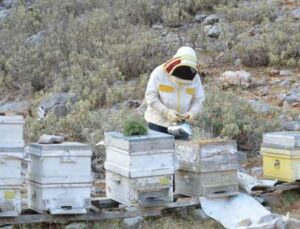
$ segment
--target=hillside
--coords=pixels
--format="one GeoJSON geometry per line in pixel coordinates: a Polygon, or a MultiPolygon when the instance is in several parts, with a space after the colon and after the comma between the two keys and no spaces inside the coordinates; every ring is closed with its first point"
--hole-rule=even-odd
{"type": "Polygon", "coordinates": [[[249,157],[257,155],[263,132],[278,130],[300,130],[299,112],[300,104],[300,0],[111,0],[0,0],[0,113],[21,113],[26,115],[26,141],[36,141],[42,133],[61,135],[67,139],[88,142],[92,145],[94,151],[93,168],[96,178],[103,178],[104,149],[95,145],[103,139],[104,131],[121,130],[125,119],[142,118],[144,108],[143,99],[147,81],[152,70],[158,65],[168,60],[181,45],[188,45],[196,49],[201,67],[201,77],[205,86],[206,100],[202,114],[194,127],[195,138],[215,137],[220,136],[238,140],[240,150],[246,151],[249,157]]]}

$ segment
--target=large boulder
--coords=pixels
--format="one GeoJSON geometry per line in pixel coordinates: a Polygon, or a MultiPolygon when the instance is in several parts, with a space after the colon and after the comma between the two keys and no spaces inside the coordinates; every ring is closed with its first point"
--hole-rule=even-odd
{"type": "Polygon", "coordinates": [[[206,25],[213,25],[218,22],[219,22],[220,18],[219,16],[215,14],[212,14],[210,15],[204,19],[203,24],[206,25]]]}
{"type": "Polygon", "coordinates": [[[217,38],[219,37],[221,33],[221,29],[220,29],[219,25],[214,25],[208,30],[207,35],[212,38],[217,38]]]}
{"type": "Polygon", "coordinates": [[[41,102],[38,108],[38,114],[40,119],[43,119],[50,111],[54,112],[55,115],[59,117],[64,116],[68,114],[70,110],[68,106],[67,105],[68,103],[73,104],[77,101],[77,97],[75,94],[71,93],[59,93],[53,95],[46,99],[41,102]]]}
{"type": "Polygon", "coordinates": [[[292,18],[293,17],[295,19],[299,20],[300,18],[300,8],[297,8],[291,11],[292,18]]]}
{"type": "Polygon", "coordinates": [[[4,10],[0,10],[0,22],[4,21],[9,15],[9,10],[5,9],[4,10]]]}
{"type": "Polygon", "coordinates": [[[10,113],[19,114],[23,114],[25,115],[29,113],[30,103],[29,101],[25,100],[23,101],[16,101],[4,103],[0,105],[0,113],[10,113]]]}
{"type": "Polygon", "coordinates": [[[252,99],[250,100],[248,100],[249,105],[250,105],[255,112],[260,113],[268,113],[272,110],[272,106],[265,102],[260,101],[252,99]]]}
{"type": "Polygon", "coordinates": [[[35,45],[40,44],[43,40],[46,32],[45,30],[41,30],[43,31],[39,31],[38,33],[32,35],[25,40],[25,44],[28,45],[35,45]]]}
{"type": "Polygon", "coordinates": [[[220,77],[220,79],[225,87],[234,86],[240,86],[244,88],[245,88],[249,87],[252,81],[252,77],[251,74],[245,71],[225,71],[220,77]]]}

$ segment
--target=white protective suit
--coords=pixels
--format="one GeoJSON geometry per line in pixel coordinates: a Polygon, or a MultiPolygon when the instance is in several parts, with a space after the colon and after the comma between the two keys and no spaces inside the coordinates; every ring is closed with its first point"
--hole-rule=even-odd
{"type": "Polygon", "coordinates": [[[200,77],[197,73],[193,80],[184,80],[171,75],[176,67],[183,66],[188,66],[198,71],[199,67],[197,63],[197,58],[193,49],[189,47],[184,46],[179,49],[174,57],[166,63],[156,67],[150,76],[145,95],[145,99],[148,106],[145,115],[145,119],[148,123],[152,123],[160,126],[167,127],[171,126],[173,123],[168,119],[166,114],[171,110],[175,110],[180,114],[189,114],[190,118],[193,119],[201,112],[204,99],[204,93],[200,77]]]}

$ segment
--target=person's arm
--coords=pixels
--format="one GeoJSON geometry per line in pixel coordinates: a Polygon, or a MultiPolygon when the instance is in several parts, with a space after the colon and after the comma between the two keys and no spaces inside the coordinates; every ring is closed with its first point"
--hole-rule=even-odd
{"type": "Polygon", "coordinates": [[[168,113],[169,109],[163,104],[159,98],[159,94],[158,91],[160,79],[161,70],[161,66],[158,66],[151,74],[148,83],[145,95],[145,99],[147,104],[162,114],[165,115],[168,113]]]}
{"type": "Polygon", "coordinates": [[[188,111],[186,115],[190,117],[188,117],[189,120],[193,120],[199,115],[202,110],[203,106],[203,103],[205,99],[204,91],[202,85],[199,75],[196,75],[196,80],[195,97],[193,98],[190,110],[188,111]]]}

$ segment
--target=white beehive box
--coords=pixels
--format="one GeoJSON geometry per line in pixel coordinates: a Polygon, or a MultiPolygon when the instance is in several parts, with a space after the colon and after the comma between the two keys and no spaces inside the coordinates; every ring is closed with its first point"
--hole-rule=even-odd
{"type": "Polygon", "coordinates": [[[300,147],[300,132],[292,131],[288,132],[279,132],[267,133],[263,135],[263,144],[265,145],[269,145],[275,147],[292,148],[296,148],[300,147]]]}
{"type": "Polygon", "coordinates": [[[168,203],[173,202],[173,175],[165,175],[149,177],[135,178],[130,178],[114,173],[115,172],[106,171],[106,193],[107,197],[114,200],[127,206],[145,206],[162,205],[168,203]]]}
{"type": "Polygon", "coordinates": [[[11,147],[15,148],[20,147],[24,147],[25,143],[23,139],[23,134],[24,118],[21,116],[0,116],[0,147],[11,147]]]}
{"type": "Polygon", "coordinates": [[[90,205],[90,197],[91,183],[55,184],[39,184],[34,182],[28,181],[28,207],[31,209],[41,213],[41,212],[48,211],[52,214],[83,214],[87,213],[87,209],[90,205]]]}
{"type": "Polygon", "coordinates": [[[114,132],[105,133],[106,156],[105,169],[116,173],[126,177],[133,178],[151,176],[156,176],[169,174],[173,174],[175,170],[174,138],[173,136],[153,131],[149,131],[148,135],[140,136],[132,136],[128,137],[123,135],[122,133],[114,132]]]}
{"type": "Polygon", "coordinates": [[[74,142],[66,142],[59,144],[36,144],[36,143],[28,145],[26,151],[29,156],[30,163],[28,168],[27,179],[28,180],[43,184],[71,183],[81,183],[92,182],[91,169],[91,160],[92,152],[89,146],[85,144],[74,142]]]}
{"type": "Polygon", "coordinates": [[[216,171],[237,170],[239,166],[237,154],[237,145],[236,141],[216,139],[208,140],[198,141],[194,140],[186,141],[179,140],[175,142],[175,150],[176,156],[179,162],[180,170],[188,171],[193,172],[212,172],[216,171]]]}
{"type": "Polygon", "coordinates": [[[19,186],[12,186],[6,185],[4,186],[0,185],[0,217],[13,217],[18,216],[21,212],[21,192],[20,194],[21,187],[19,186]]]}
{"type": "Polygon", "coordinates": [[[13,185],[22,185],[24,181],[24,180],[21,175],[22,171],[22,160],[24,160],[23,156],[23,148],[9,148],[3,149],[4,148],[0,149],[0,186],[13,185]]]}

